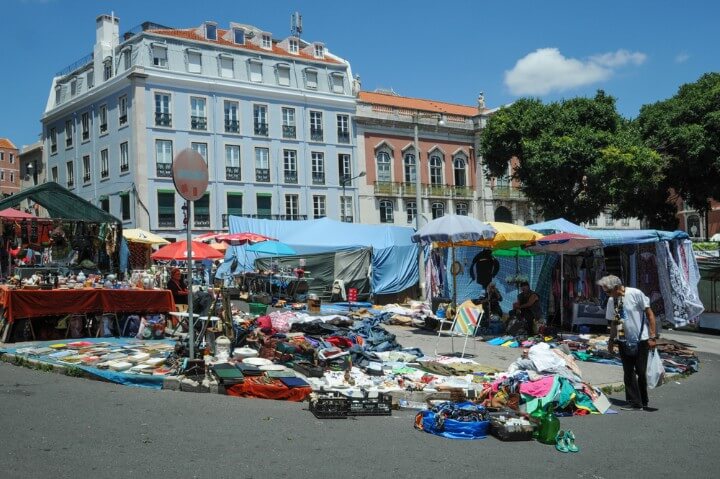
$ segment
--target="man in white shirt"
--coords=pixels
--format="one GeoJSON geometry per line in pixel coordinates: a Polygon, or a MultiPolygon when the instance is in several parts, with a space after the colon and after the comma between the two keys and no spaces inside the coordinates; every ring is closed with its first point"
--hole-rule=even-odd
{"type": "Polygon", "coordinates": [[[628,410],[641,410],[652,411],[656,409],[648,407],[648,401],[646,371],[649,351],[656,347],[657,332],[655,317],[650,305],[649,298],[641,291],[635,288],[625,287],[617,276],[609,275],[602,278],[597,282],[609,297],[606,312],[606,318],[611,321],[610,336],[608,343],[608,351],[613,355],[618,344],[624,372],[625,395],[628,405],[621,409],[628,410]],[[622,329],[619,334],[619,325],[622,329]]]}

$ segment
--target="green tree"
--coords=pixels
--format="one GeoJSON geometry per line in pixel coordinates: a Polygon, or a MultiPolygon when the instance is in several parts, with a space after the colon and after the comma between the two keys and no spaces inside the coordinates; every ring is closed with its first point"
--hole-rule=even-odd
{"type": "Polygon", "coordinates": [[[656,150],[666,161],[664,174],[666,179],[666,186],[688,205],[702,212],[707,211],[710,198],[720,199],[720,117],[720,73],[707,73],[695,82],[681,86],[675,96],[666,100],[643,106],[636,121],[641,135],[646,144],[656,150]]]}
{"type": "Polygon", "coordinates": [[[662,178],[662,158],[641,143],[631,123],[623,119],[617,112],[614,99],[599,90],[594,98],[577,98],[546,104],[534,99],[522,99],[506,108],[502,108],[491,117],[481,136],[481,153],[485,159],[487,172],[494,176],[501,176],[506,172],[509,159],[516,156],[520,162],[512,177],[520,181],[520,189],[547,219],[561,217],[576,222],[587,222],[609,208],[617,215],[637,214],[636,207],[648,193],[657,189],[662,178]]]}

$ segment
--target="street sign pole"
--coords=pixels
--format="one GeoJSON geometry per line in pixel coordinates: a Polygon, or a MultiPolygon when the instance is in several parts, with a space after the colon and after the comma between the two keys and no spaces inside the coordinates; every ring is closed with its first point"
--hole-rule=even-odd
{"type": "Polygon", "coordinates": [[[186,228],[187,250],[187,262],[188,301],[189,347],[189,359],[195,359],[194,342],[194,328],[193,299],[192,276],[192,255],[191,220],[191,211],[192,203],[190,200],[186,200],[186,228]]]}

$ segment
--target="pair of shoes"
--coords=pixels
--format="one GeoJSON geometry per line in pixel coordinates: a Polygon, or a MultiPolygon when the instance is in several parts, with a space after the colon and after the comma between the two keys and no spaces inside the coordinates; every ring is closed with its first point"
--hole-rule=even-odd
{"type": "Polygon", "coordinates": [[[629,404],[627,405],[622,407],[619,409],[626,411],[642,411],[643,409],[643,407],[639,405],[635,405],[629,404]]]}
{"type": "Polygon", "coordinates": [[[573,432],[574,431],[568,430],[565,434],[565,444],[569,452],[579,452],[579,448],[575,443],[575,436],[573,432]]]}

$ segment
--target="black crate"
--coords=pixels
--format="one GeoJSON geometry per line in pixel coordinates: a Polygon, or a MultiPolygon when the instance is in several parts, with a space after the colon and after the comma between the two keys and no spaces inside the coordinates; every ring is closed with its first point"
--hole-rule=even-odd
{"type": "Polygon", "coordinates": [[[327,394],[329,395],[317,396],[311,395],[309,402],[309,409],[317,419],[343,419],[347,418],[350,407],[350,403],[347,398],[336,394],[327,394]]]}
{"type": "MultiPolygon", "coordinates": [[[[529,441],[533,439],[533,434],[534,428],[532,425],[520,426],[509,426],[499,419],[500,414],[496,413],[492,413],[490,419],[490,434],[503,441],[529,441]]],[[[513,417],[512,413],[502,413],[507,417],[513,417]]]]}
{"type": "Polygon", "coordinates": [[[368,397],[360,398],[348,398],[349,404],[349,408],[348,415],[353,416],[390,416],[392,408],[392,398],[389,394],[379,393],[377,397],[372,398],[368,397]]]}

